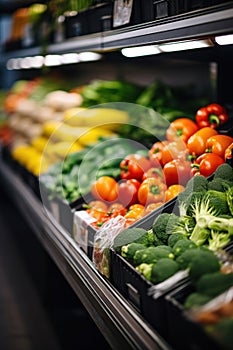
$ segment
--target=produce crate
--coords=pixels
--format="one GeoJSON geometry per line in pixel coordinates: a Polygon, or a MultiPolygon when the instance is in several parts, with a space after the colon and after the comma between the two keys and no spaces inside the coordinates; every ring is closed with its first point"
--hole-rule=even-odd
{"type": "MultiPolygon", "coordinates": [[[[114,249],[110,249],[110,260],[111,264],[110,279],[113,284],[124,296],[128,300],[136,307],[139,311],[161,334],[165,334],[166,330],[166,323],[164,309],[164,296],[168,291],[172,290],[177,283],[183,283],[183,275],[181,280],[172,277],[166,281],[165,289],[161,289],[161,293],[156,298],[149,294],[149,290],[154,285],[143,276],[125,259],[119,254],[114,251],[114,249]]],[[[151,229],[153,223],[156,216],[163,212],[171,213],[176,211],[176,199],[174,199],[154,211],[144,218],[129,227],[140,227],[147,230],[151,229]]],[[[162,284],[157,285],[159,289],[162,284]]]]}
{"type": "Polygon", "coordinates": [[[165,336],[167,331],[167,323],[164,299],[168,292],[172,291],[178,284],[183,284],[186,279],[185,274],[179,272],[156,286],[156,291],[154,290],[155,286],[142,275],[128,262],[120,255],[116,253],[112,248],[110,254],[111,269],[110,270],[110,280],[112,283],[120,292],[142,315],[162,336],[165,336]]]}
{"type": "MultiPolygon", "coordinates": [[[[143,218],[137,221],[129,227],[141,227],[147,230],[148,228],[148,230],[151,228],[155,218],[155,216],[159,215],[162,212],[169,212],[169,213],[173,212],[177,214],[179,213],[179,211],[177,203],[177,197],[159,207],[143,218]]],[[[88,237],[87,241],[88,247],[86,250],[89,258],[92,259],[94,241],[94,237],[97,231],[93,226],[89,225],[87,226],[85,222],[84,225],[86,226],[88,237]]]]}
{"type": "Polygon", "coordinates": [[[168,293],[165,297],[165,307],[166,317],[168,322],[167,329],[167,339],[172,345],[175,349],[184,350],[206,350],[204,349],[220,350],[220,347],[216,343],[204,330],[201,325],[191,319],[185,311],[182,304],[189,293],[193,291],[192,287],[189,281],[184,284],[185,285],[181,285],[172,291],[168,293]]]}

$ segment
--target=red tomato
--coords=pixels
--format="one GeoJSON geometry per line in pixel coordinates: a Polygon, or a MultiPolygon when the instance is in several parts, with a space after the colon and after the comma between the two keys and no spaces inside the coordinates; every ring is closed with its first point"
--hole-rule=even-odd
{"type": "Polygon", "coordinates": [[[141,181],[142,178],[145,171],[146,172],[151,166],[151,164],[149,160],[145,157],[139,154],[130,154],[122,160],[120,164],[121,174],[121,179],[135,179],[141,181]]]}
{"type": "Polygon", "coordinates": [[[116,200],[118,195],[118,185],[116,181],[111,177],[107,176],[102,176],[93,183],[91,187],[91,193],[93,197],[97,199],[106,201],[111,202],[116,200]]]}
{"type": "Polygon", "coordinates": [[[195,122],[188,118],[178,118],[172,122],[166,132],[166,136],[167,140],[172,141],[178,139],[176,138],[180,138],[185,142],[187,142],[188,138],[192,135],[198,130],[198,126],[195,122]]]}
{"type": "Polygon", "coordinates": [[[165,164],[163,170],[166,181],[166,183],[168,187],[175,184],[185,185],[190,178],[191,176],[190,171],[190,167],[191,163],[189,161],[180,159],[175,159],[165,164]]]}
{"type": "Polygon", "coordinates": [[[138,189],[140,185],[140,183],[138,180],[134,179],[131,179],[127,180],[121,180],[118,184],[118,201],[120,201],[126,208],[126,206],[130,206],[136,203],[137,203],[137,197],[138,189]]]}

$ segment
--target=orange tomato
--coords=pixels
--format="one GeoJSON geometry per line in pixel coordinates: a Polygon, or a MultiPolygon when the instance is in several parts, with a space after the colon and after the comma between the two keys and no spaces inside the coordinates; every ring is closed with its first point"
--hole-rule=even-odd
{"type": "Polygon", "coordinates": [[[116,200],[118,196],[118,185],[116,181],[112,177],[106,176],[102,176],[93,183],[91,187],[91,193],[93,197],[99,200],[103,200],[108,202],[112,202],[116,200]]]}
{"type": "Polygon", "coordinates": [[[169,186],[165,192],[165,200],[166,202],[172,199],[178,195],[179,193],[184,191],[185,189],[186,188],[182,185],[176,184],[169,186]]]}
{"type": "Polygon", "coordinates": [[[189,138],[187,142],[187,147],[190,154],[194,154],[197,156],[198,156],[204,153],[206,149],[206,143],[207,141],[210,137],[218,134],[218,132],[214,129],[210,127],[205,127],[200,129],[189,138]]]}

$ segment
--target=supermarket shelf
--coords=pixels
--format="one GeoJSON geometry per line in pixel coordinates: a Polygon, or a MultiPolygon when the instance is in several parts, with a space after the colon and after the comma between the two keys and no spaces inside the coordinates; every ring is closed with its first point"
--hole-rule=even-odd
{"type": "MultiPolygon", "coordinates": [[[[188,13],[162,19],[124,28],[72,38],[60,43],[49,45],[47,51],[48,54],[58,54],[72,52],[90,51],[105,52],[131,46],[174,41],[195,38],[211,37],[217,35],[231,33],[233,32],[233,5],[231,1],[220,7],[199,10],[188,13]]],[[[4,64],[10,58],[33,56],[41,54],[41,49],[37,47],[14,51],[2,54],[0,60],[0,64],[4,64]]]]}
{"type": "Polygon", "coordinates": [[[78,247],[73,240],[68,234],[60,225],[47,215],[40,201],[30,189],[12,171],[0,158],[1,165],[0,170],[0,177],[22,214],[27,220],[37,237],[59,268],[107,340],[113,349],[150,349],[171,350],[164,340],[141,317],[137,312],[97,270],[85,254],[78,247]]]}

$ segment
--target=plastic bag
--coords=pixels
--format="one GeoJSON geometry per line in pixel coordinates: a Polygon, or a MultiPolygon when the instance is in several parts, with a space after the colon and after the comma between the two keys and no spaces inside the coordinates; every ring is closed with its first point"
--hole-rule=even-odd
{"type": "Polygon", "coordinates": [[[112,247],[114,240],[118,233],[124,229],[126,219],[122,216],[118,216],[107,221],[95,235],[94,240],[94,246],[92,260],[95,266],[101,274],[108,278],[110,277],[110,248],[112,247]]]}

